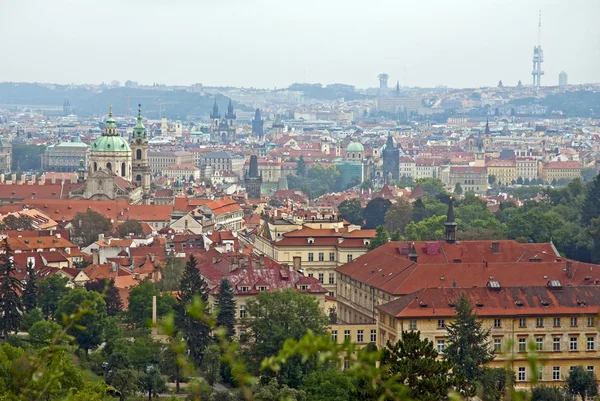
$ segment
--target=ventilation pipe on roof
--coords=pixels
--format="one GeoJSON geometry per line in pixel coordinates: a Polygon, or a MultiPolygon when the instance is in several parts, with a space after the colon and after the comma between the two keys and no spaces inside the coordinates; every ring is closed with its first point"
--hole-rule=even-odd
{"type": "Polygon", "coordinates": [[[409,260],[415,263],[417,263],[418,259],[418,255],[416,251],[415,243],[413,242],[411,246],[411,250],[409,254],[408,253],[409,260]]]}
{"type": "Polygon", "coordinates": [[[572,262],[571,260],[567,260],[566,263],[566,269],[565,271],[568,278],[572,278],[574,274],[573,269],[572,262]]]}

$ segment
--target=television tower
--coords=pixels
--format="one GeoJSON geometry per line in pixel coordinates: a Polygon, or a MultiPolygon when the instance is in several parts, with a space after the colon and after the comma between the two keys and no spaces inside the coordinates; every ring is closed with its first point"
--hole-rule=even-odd
{"type": "Polygon", "coordinates": [[[534,48],[532,62],[533,60],[533,71],[532,69],[533,85],[535,87],[541,87],[541,76],[544,75],[544,71],[542,69],[543,56],[543,52],[541,44],[541,9],[539,14],[538,33],[538,44],[534,48]]]}

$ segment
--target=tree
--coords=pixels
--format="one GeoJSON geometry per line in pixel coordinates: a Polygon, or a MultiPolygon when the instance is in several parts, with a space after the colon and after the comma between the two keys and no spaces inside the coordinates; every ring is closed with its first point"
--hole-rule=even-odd
{"type": "Polygon", "coordinates": [[[297,163],[296,175],[299,177],[304,178],[306,175],[307,170],[305,161],[304,160],[303,155],[300,155],[300,157],[297,163]]]}
{"type": "Polygon", "coordinates": [[[338,213],[340,217],[352,224],[357,225],[362,225],[363,221],[363,212],[361,204],[358,199],[346,199],[340,203],[338,207],[338,213]]]}
{"type": "Polygon", "coordinates": [[[105,302],[108,316],[114,316],[123,309],[123,303],[119,291],[115,286],[114,279],[109,279],[105,278],[87,282],[84,287],[89,291],[94,291],[103,295],[105,302]]]}
{"type": "Polygon", "coordinates": [[[20,296],[23,290],[21,281],[13,275],[16,271],[13,258],[14,254],[8,242],[5,238],[2,246],[3,252],[0,256],[0,313],[1,317],[0,324],[0,333],[6,341],[8,337],[9,332],[18,330],[21,316],[23,312],[23,305],[20,296]]]}
{"type": "Polygon", "coordinates": [[[141,392],[148,392],[148,401],[152,401],[152,396],[157,397],[162,393],[168,390],[167,384],[164,378],[156,367],[149,365],[145,372],[138,376],[137,382],[137,386],[141,392]]]}
{"type": "Polygon", "coordinates": [[[307,401],[306,393],[302,390],[298,390],[287,386],[278,384],[277,380],[272,379],[265,385],[257,385],[252,392],[254,401],[278,401],[282,400],[291,401],[307,401]]]}
{"type": "Polygon", "coordinates": [[[458,387],[463,394],[470,396],[474,395],[476,384],[481,379],[483,372],[483,366],[492,361],[494,356],[490,346],[489,338],[490,330],[483,329],[482,322],[477,320],[477,316],[473,311],[473,307],[465,294],[461,294],[459,298],[455,303],[456,315],[455,321],[447,326],[447,345],[445,349],[445,358],[453,364],[453,371],[456,375],[465,378],[458,387]]]}
{"type": "Polygon", "coordinates": [[[30,261],[27,266],[27,281],[23,292],[22,299],[25,312],[30,312],[37,308],[37,276],[32,262],[30,261]]]}
{"type": "Polygon", "coordinates": [[[454,189],[454,193],[457,195],[461,195],[463,194],[463,190],[461,185],[460,182],[457,182],[454,189]]]}
{"type": "Polygon", "coordinates": [[[417,401],[434,401],[448,399],[448,393],[455,386],[459,384],[460,380],[450,372],[453,367],[452,363],[446,360],[440,360],[432,342],[427,339],[420,339],[420,331],[403,331],[401,339],[394,344],[387,343],[381,358],[381,364],[385,377],[392,378],[399,383],[407,386],[410,391],[411,399],[417,401]]]}
{"type": "Polygon", "coordinates": [[[47,346],[52,343],[55,338],[61,331],[61,327],[58,323],[46,321],[42,320],[43,321],[39,321],[32,325],[28,332],[29,336],[29,340],[32,345],[39,347],[47,346]]]}
{"type": "Polygon", "coordinates": [[[45,320],[43,314],[39,308],[35,308],[29,312],[24,313],[20,321],[20,329],[23,331],[28,331],[30,327],[32,327],[36,322],[45,320]]]}
{"type": "Polygon", "coordinates": [[[180,284],[180,291],[177,300],[176,315],[176,326],[180,329],[187,346],[191,358],[197,367],[201,365],[204,350],[210,341],[210,330],[206,322],[199,316],[191,316],[188,312],[188,308],[192,306],[195,298],[199,299],[201,303],[202,312],[206,317],[208,314],[208,286],[201,276],[194,256],[190,255],[185,267],[180,284]]]}
{"type": "Polygon", "coordinates": [[[86,353],[100,345],[104,340],[104,328],[106,324],[107,315],[106,310],[106,305],[100,294],[80,288],[76,288],[71,291],[60,300],[57,314],[69,316],[81,313],[85,308],[85,312],[76,321],[76,325],[68,329],[67,333],[74,337],[80,347],[86,351],[86,353]]]}
{"type": "Polygon", "coordinates": [[[581,209],[581,221],[584,225],[589,223],[592,219],[600,217],[600,173],[594,179],[588,186],[585,196],[585,199],[581,209]]]}
{"type": "Polygon", "coordinates": [[[376,231],[377,233],[376,237],[372,239],[369,245],[369,250],[372,250],[384,245],[390,241],[390,235],[383,225],[377,227],[376,231]]]}
{"type": "Polygon", "coordinates": [[[412,215],[413,209],[412,205],[409,201],[404,198],[398,198],[397,202],[391,205],[387,211],[385,215],[385,227],[389,232],[393,232],[398,231],[403,232],[406,226],[412,219],[412,215]]]}
{"type": "Polygon", "coordinates": [[[354,384],[349,376],[335,367],[314,371],[305,377],[302,383],[301,389],[306,393],[308,399],[312,401],[346,401],[350,399],[354,389],[354,384]]]}
{"type": "Polygon", "coordinates": [[[522,177],[520,176],[519,176],[516,181],[516,184],[521,185],[523,185],[524,181],[522,177]]]}
{"type": "Polygon", "coordinates": [[[572,397],[568,396],[563,389],[558,387],[552,386],[537,386],[532,388],[531,395],[531,401],[572,401],[572,397]]]}
{"type": "Polygon", "coordinates": [[[374,229],[379,226],[385,224],[385,216],[391,204],[389,200],[382,198],[375,198],[368,203],[366,207],[363,211],[363,217],[365,221],[364,228],[367,229],[374,229]]]}
{"type": "Polygon", "coordinates": [[[511,394],[514,389],[515,381],[515,374],[512,370],[505,368],[493,368],[485,367],[483,371],[481,381],[480,379],[481,391],[480,398],[484,401],[500,401],[506,399],[507,395],[511,394]]]}
{"type": "Polygon", "coordinates": [[[162,294],[156,289],[155,284],[149,281],[145,281],[130,289],[128,304],[128,308],[126,317],[129,322],[136,324],[137,327],[146,327],[151,320],[152,316],[152,309],[153,297],[156,296],[157,300],[157,317],[161,317],[174,310],[176,300],[171,294],[162,294]]]}
{"type": "Polygon", "coordinates": [[[141,224],[138,220],[131,219],[117,226],[115,230],[120,238],[124,238],[128,236],[137,237],[143,237],[144,235],[143,229],[141,224]]]}
{"type": "Polygon", "coordinates": [[[137,373],[131,369],[122,368],[124,369],[119,369],[111,373],[108,383],[109,384],[116,389],[119,395],[119,400],[123,401],[133,395],[138,391],[139,387],[138,388],[139,381],[137,373]]]}
{"type": "Polygon", "coordinates": [[[413,205],[412,222],[418,223],[419,222],[429,217],[429,214],[423,201],[424,200],[420,198],[415,201],[413,205]]]}
{"type": "Polygon", "coordinates": [[[412,222],[407,225],[405,229],[405,238],[410,241],[426,241],[443,239],[444,233],[444,223],[446,220],[446,216],[441,215],[439,216],[434,216],[421,221],[417,223],[412,222]]]}
{"type": "Polygon", "coordinates": [[[215,304],[217,312],[216,323],[217,327],[225,328],[225,338],[229,340],[235,335],[236,313],[236,305],[233,288],[228,279],[224,277],[221,281],[219,287],[219,292],[215,304]]]}
{"type": "Polygon", "coordinates": [[[374,186],[372,181],[370,179],[366,179],[360,184],[360,188],[367,191],[370,190],[374,190],[374,186]]]}
{"type": "Polygon", "coordinates": [[[567,379],[567,387],[568,393],[574,396],[580,396],[583,401],[590,396],[592,398],[598,395],[598,390],[597,379],[594,373],[586,370],[583,366],[577,365],[571,370],[567,379]]]}
{"type": "Polygon", "coordinates": [[[33,225],[33,220],[29,215],[22,214],[17,217],[15,214],[10,214],[4,218],[0,223],[3,227],[3,229],[8,230],[18,230],[20,231],[33,230],[35,229],[33,225]]]}
{"type": "Polygon", "coordinates": [[[206,348],[202,362],[202,369],[206,375],[207,381],[212,387],[219,379],[221,367],[221,354],[219,345],[215,344],[212,344],[206,348]]]}
{"type": "Polygon", "coordinates": [[[168,255],[164,263],[161,267],[161,279],[157,284],[156,282],[156,287],[161,291],[173,291],[177,290],[185,267],[185,260],[182,258],[175,257],[171,255],[168,255]]]}
{"type": "Polygon", "coordinates": [[[402,175],[396,183],[396,185],[400,188],[413,187],[414,185],[414,180],[411,176],[403,175],[402,175]]]}
{"type": "Polygon", "coordinates": [[[440,179],[427,177],[428,178],[421,178],[416,180],[416,185],[420,185],[424,192],[430,197],[435,198],[440,194],[445,193],[444,185],[440,179]]]}
{"type": "Polygon", "coordinates": [[[170,344],[162,350],[160,366],[162,371],[167,376],[170,382],[175,382],[176,386],[175,392],[179,394],[180,388],[180,383],[185,379],[184,370],[181,365],[179,352],[177,348],[181,341],[180,336],[176,337],[170,337],[170,344]]]}
{"type": "Polygon", "coordinates": [[[68,278],[54,275],[45,278],[39,282],[37,299],[38,305],[41,309],[46,319],[51,319],[55,320],[57,316],[56,312],[59,302],[63,296],[65,296],[70,290],[66,285],[68,282],[68,278]]]}
{"type": "Polygon", "coordinates": [[[81,213],[77,213],[71,222],[73,239],[81,246],[85,247],[93,243],[98,240],[100,234],[107,236],[112,232],[112,223],[108,218],[93,210],[89,209],[85,212],[81,213]]]}

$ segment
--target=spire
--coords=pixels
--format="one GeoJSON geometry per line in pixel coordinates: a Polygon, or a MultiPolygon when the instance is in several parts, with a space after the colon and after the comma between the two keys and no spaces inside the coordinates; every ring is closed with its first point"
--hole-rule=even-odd
{"type": "Polygon", "coordinates": [[[141,113],[141,104],[138,104],[138,115],[136,123],[135,127],[134,125],[133,136],[134,138],[141,137],[145,137],[146,135],[146,130],[144,125],[143,124],[143,119],[141,113]]]}
{"type": "Polygon", "coordinates": [[[220,119],[219,108],[218,108],[216,96],[215,98],[212,111],[210,115],[211,118],[214,119],[220,119]]]}
{"type": "Polygon", "coordinates": [[[449,197],[449,205],[447,215],[447,219],[444,224],[445,228],[445,233],[444,238],[447,243],[454,243],[456,240],[456,228],[457,224],[454,220],[453,200],[454,201],[453,197],[449,197]]]}
{"type": "Polygon", "coordinates": [[[391,151],[395,150],[395,148],[392,136],[393,135],[389,134],[387,140],[385,150],[387,151],[391,151]]]}
{"type": "Polygon", "coordinates": [[[409,260],[411,260],[413,262],[417,262],[418,258],[418,255],[416,251],[415,243],[413,242],[412,242],[410,250],[410,253],[408,254],[409,260]]]}
{"type": "Polygon", "coordinates": [[[109,113],[105,123],[104,131],[102,135],[105,136],[116,136],[118,135],[116,122],[115,121],[113,117],[112,110],[112,104],[109,104],[109,113]]]}
{"type": "Polygon", "coordinates": [[[489,122],[489,118],[486,118],[486,122],[485,131],[484,133],[486,134],[490,134],[489,122]]]}
{"type": "Polygon", "coordinates": [[[235,114],[233,106],[232,101],[230,98],[229,101],[226,116],[225,114],[226,119],[230,119],[228,120],[234,119],[236,118],[236,114],[235,114]]]}

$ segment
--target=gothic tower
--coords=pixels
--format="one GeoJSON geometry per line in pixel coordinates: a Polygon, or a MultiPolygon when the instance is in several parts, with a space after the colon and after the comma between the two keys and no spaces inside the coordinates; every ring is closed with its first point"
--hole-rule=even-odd
{"type": "Polygon", "coordinates": [[[388,134],[387,142],[383,151],[383,175],[386,179],[391,173],[391,177],[394,181],[399,179],[399,167],[400,147],[395,147],[392,136],[388,134]]]}
{"type": "Polygon", "coordinates": [[[132,156],[133,160],[132,175],[133,179],[137,186],[142,188],[143,192],[143,204],[150,204],[151,190],[151,172],[148,159],[148,141],[146,131],[142,121],[141,110],[141,103],[138,110],[138,115],[136,124],[134,128],[131,144],[132,156]]]}
{"type": "Polygon", "coordinates": [[[250,158],[250,162],[248,171],[246,174],[244,182],[246,187],[246,191],[249,199],[261,199],[261,195],[262,177],[258,171],[258,161],[256,155],[252,155],[250,158]]]}
{"type": "Polygon", "coordinates": [[[210,119],[211,117],[212,123],[213,131],[218,131],[219,126],[221,117],[219,111],[216,98],[215,99],[213,107],[213,108],[210,114],[210,119]]]}
{"type": "Polygon", "coordinates": [[[252,134],[257,136],[261,140],[264,135],[264,121],[261,117],[261,114],[260,109],[257,108],[255,111],[255,115],[253,119],[252,120],[252,134]]]}
{"type": "Polygon", "coordinates": [[[232,100],[230,99],[225,117],[227,121],[228,126],[230,129],[234,127],[235,122],[236,118],[236,114],[233,109],[232,100]]]}

